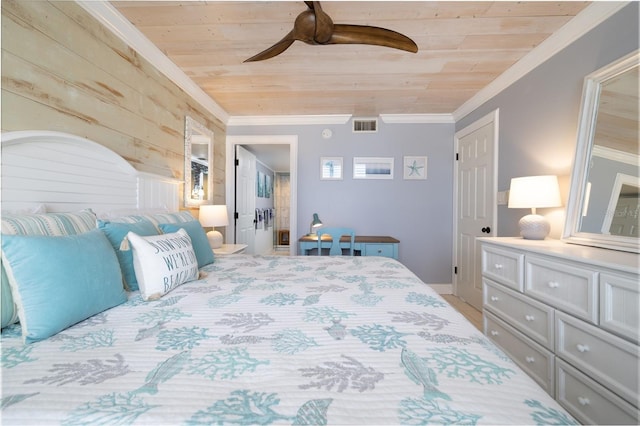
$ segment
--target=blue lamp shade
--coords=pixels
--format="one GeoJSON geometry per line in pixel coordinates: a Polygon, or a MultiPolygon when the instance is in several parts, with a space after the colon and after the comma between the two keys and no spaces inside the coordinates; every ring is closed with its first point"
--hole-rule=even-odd
{"type": "Polygon", "coordinates": [[[313,219],[310,226],[310,231],[309,235],[313,236],[314,234],[315,236],[314,228],[317,228],[323,225],[321,220],[319,218],[318,214],[316,213],[313,214],[313,219]]]}

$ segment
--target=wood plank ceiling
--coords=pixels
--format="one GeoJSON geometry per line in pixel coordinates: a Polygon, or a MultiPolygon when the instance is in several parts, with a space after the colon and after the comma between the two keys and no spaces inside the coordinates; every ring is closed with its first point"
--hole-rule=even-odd
{"type": "Polygon", "coordinates": [[[396,30],[413,39],[420,49],[416,54],[377,46],[351,45],[311,46],[298,41],[279,56],[262,62],[242,63],[248,58],[274,44],[292,29],[294,20],[306,7],[303,1],[257,2],[242,1],[170,2],[113,1],[112,5],[188,75],[196,83],[232,116],[350,114],[361,116],[384,114],[428,114],[451,113],[586,7],[590,2],[565,1],[495,2],[466,1],[444,2],[418,1],[325,1],[321,5],[336,23],[371,25],[396,30]]]}

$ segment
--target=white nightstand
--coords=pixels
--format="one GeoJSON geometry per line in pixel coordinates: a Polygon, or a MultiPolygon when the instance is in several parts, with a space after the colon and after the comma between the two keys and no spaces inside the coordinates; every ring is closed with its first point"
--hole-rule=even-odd
{"type": "Polygon", "coordinates": [[[246,244],[224,244],[219,248],[212,249],[215,255],[221,255],[240,254],[244,252],[247,246],[246,244]]]}

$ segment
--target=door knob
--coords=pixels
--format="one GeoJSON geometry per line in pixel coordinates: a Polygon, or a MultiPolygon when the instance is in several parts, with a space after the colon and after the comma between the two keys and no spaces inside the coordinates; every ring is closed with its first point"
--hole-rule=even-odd
{"type": "Polygon", "coordinates": [[[480,230],[484,233],[488,233],[487,234],[491,232],[491,228],[489,227],[484,227],[480,230]]]}

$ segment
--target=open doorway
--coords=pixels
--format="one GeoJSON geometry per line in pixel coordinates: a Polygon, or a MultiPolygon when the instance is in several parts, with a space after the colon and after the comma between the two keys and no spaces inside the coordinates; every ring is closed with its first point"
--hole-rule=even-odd
{"type": "MultiPolygon", "coordinates": [[[[243,200],[242,187],[236,174],[236,151],[239,146],[253,154],[258,162],[274,171],[274,179],[281,178],[286,175],[288,185],[286,195],[273,193],[272,197],[280,196],[277,202],[279,207],[275,209],[275,217],[271,218],[273,227],[273,248],[277,247],[283,235],[282,231],[287,230],[288,254],[295,255],[297,250],[294,242],[289,240],[289,236],[294,239],[297,231],[297,135],[266,135],[264,136],[227,136],[226,143],[226,202],[231,212],[238,213],[237,220],[232,217],[226,232],[226,241],[230,243],[237,242],[237,239],[242,237],[238,228],[238,220],[241,216],[238,211],[239,201],[243,200]],[[278,216],[282,211],[282,203],[286,203],[288,229],[284,229],[278,216]]],[[[257,208],[256,215],[260,214],[257,208]]],[[[247,207],[243,203],[242,208],[247,207]]]]}

